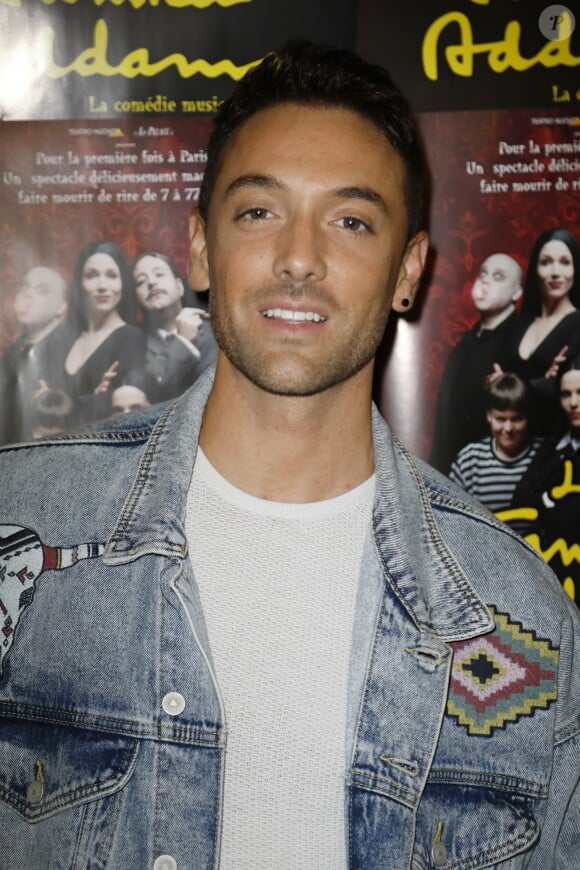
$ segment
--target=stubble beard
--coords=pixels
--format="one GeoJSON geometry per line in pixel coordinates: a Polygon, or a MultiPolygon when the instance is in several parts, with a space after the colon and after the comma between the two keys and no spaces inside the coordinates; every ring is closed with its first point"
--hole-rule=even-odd
{"type": "MultiPolygon", "coordinates": [[[[210,291],[209,307],[212,327],[219,348],[231,364],[254,385],[268,393],[281,396],[306,397],[321,393],[347,381],[372,361],[382,340],[387,321],[390,306],[385,305],[385,315],[374,322],[369,319],[363,323],[355,334],[341,336],[338,345],[323,355],[309,357],[300,353],[300,349],[293,351],[291,341],[280,340],[280,349],[272,350],[260,347],[250,329],[244,327],[238,328],[230,312],[220,299],[210,291]]],[[[315,296],[304,290],[297,291],[287,288],[285,294],[287,298],[320,301],[319,292],[315,296]]],[[[340,314],[333,303],[329,305],[325,297],[331,316],[340,314]]]]}

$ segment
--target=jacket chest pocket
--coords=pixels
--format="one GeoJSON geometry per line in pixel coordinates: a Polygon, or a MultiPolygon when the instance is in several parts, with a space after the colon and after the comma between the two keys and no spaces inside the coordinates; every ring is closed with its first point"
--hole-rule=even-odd
{"type": "Polygon", "coordinates": [[[434,784],[428,783],[419,807],[412,865],[413,870],[482,870],[486,868],[497,868],[503,870],[517,870],[526,866],[526,853],[538,838],[539,829],[533,811],[535,801],[526,796],[489,788],[434,784]]]}
{"type": "Polygon", "coordinates": [[[112,841],[125,785],[133,774],[138,750],[138,741],[109,734],[25,720],[0,720],[0,854],[12,870],[90,870],[106,867],[108,850],[112,841]]]}

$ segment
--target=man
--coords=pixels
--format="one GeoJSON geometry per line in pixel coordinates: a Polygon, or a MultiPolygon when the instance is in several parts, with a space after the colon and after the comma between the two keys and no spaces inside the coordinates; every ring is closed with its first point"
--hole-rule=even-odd
{"type": "Polygon", "coordinates": [[[155,385],[152,399],[159,401],[175,398],[194,382],[205,369],[217,359],[217,346],[204,309],[183,307],[184,285],[172,261],[162,253],[152,251],[141,255],[134,264],[133,271],[137,299],[144,313],[147,327],[147,342],[145,360],[146,371],[151,375],[155,385]]]}
{"type": "Polygon", "coordinates": [[[61,322],[66,306],[66,283],[60,274],[51,268],[39,266],[32,269],[26,273],[14,300],[14,312],[22,331],[18,339],[6,351],[0,362],[0,406],[2,410],[1,443],[24,440],[32,437],[36,427],[36,418],[33,398],[44,382],[51,382],[62,373],[66,348],[61,322]]]}
{"type": "Polygon", "coordinates": [[[46,568],[19,607],[17,579],[0,689],[0,711],[4,716],[3,794],[9,806],[0,810],[0,842],[13,867],[76,866],[226,870],[448,867],[571,867],[576,816],[571,800],[576,772],[570,659],[574,613],[548,568],[505,527],[406,452],[371,406],[372,363],[390,309],[406,311],[414,298],[428,244],[420,223],[422,166],[415,125],[387,74],[346,52],[297,44],[270,55],[239,85],[216,119],[198,213],[191,215],[191,286],[210,286],[212,322],[219,345],[218,366],[175,403],[111,422],[79,438],[31,448],[4,507],[8,554],[23,538],[52,552],[84,544],[82,559],[61,573],[46,568]],[[41,465],[59,491],[50,508],[34,477],[41,465]]]}
{"type": "Polygon", "coordinates": [[[482,439],[487,433],[485,413],[485,382],[496,366],[503,366],[507,355],[512,351],[512,341],[517,319],[515,304],[522,294],[522,272],[518,263],[511,257],[500,252],[488,257],[482,264],[472,289],[472,298],[480,318],[474,327],[465,333],[449,355],[443,372],[437,400],[434,442],[430,461],[443,473],[448,473],[452,461],[462,447],[469,443],[482,439]]]}

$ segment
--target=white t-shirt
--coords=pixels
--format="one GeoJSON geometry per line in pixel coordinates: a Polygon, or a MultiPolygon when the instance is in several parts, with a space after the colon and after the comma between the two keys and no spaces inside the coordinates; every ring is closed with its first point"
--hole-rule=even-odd
{"type": "Polygon", "coordinates": [[[256,498],[236,489],[217,472],[198,449],[186,514],[186,531],[190,557],[200,593],[219,688],[224,703],[227,733],[220,870],[336,870],[346,867],[345,782],[346,711],[351,639],[363,545],[372,514],[375,476],[348,493],[326,501],[301,504],[277,503],[256,498]]]}

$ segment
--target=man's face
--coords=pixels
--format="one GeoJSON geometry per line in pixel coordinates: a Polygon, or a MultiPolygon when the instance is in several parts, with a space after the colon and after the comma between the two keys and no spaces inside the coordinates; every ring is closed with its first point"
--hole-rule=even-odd
{"type": "Polygon", "coordinates": [[[139,259],[135,266],[133,274],[137,299],[144,309],[148,311],[159,311],[179,303],[183,295],[183,285],[180,279],[176,278],[168,264],[162,259],[152,255],[146,255],[139,259]]]}
{"type": "Polygon", "coordinates": [[[490,315],[501,313],[509,305],[516,301],[522,293],[520,279],[520,271],[517,263],[509,256],[502,254],[494,254],[487,258],[483,263],[472,289],[473,302],[480,313],[490,315]]]}
{"type": "Polygon", "coordinates": [[[286,104],[258,112],[238,130],[226,148],[213,191],[206,235],[212,322],[217,341],[227,360],[253,383],[269,392],[284,395],[312,395],[342,382],[371,363],[384,330],[396,286],[399,281],[402,295],[412,299],[426,249],[426,238],[409,246],[411,267],[402,265],[407,225],[404,164],[373,123],[348,110],[286,104]]]}
{"type": "Polygon", "coordinates": [[[510,409],[503,410],[491,409],[487,414],[487,419],[490,426],[491,433],[499,450],[508,457],[515,457],[523,452],[529,440],[527,418],[518,411],[510,409]]]}
{"type": "Polygon", "coordinates": [[[26,274],[18,291],[14,303],[14,309],[17,320],[26,329],[41,329],[57,319],[63,314],[66,306],[63,280],[54,270],[44,267],[36,267],[26,274]]]}

